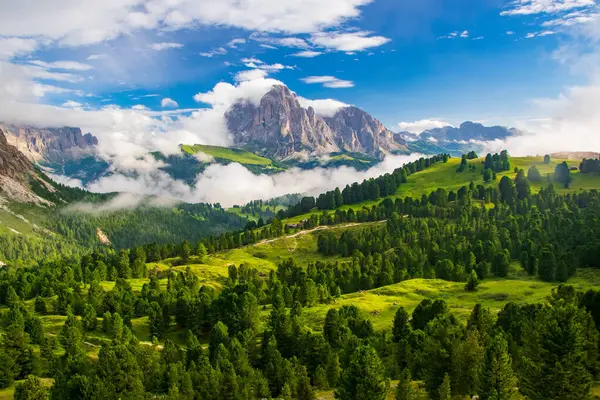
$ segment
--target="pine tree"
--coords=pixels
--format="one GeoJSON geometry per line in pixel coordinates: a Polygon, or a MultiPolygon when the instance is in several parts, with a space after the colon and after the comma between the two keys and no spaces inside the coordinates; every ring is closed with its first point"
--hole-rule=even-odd
{"type": "Polygon", "coordinates": [[[298,364],[295,369],[296,383],[296,400],[312,400],[315,398],[314,394],[313,389],[310,383],[310,380],[307,373],[306,367],[298,364]]]}
{"type": "Polygon", "coordinates": [[[438,399],[441,400],[451,400],[451,383],[450,378],[448,374],[445,374],[443,381],[441,385],[438,390],[438,399]]]}
{"type": "Polygon", "coordinates": [[[316,369],[313,378],[313,382],[314,386],[318,388],[324,390],[328,390],[329,386],[327,379],[327,375],[325,370],[322,365],[319,365],[316,369]]]}
{"type": "Polygon", "coordinates": [[[205,246],[201,241],[198,245],[197,250],[196,252],[199,258],[200,263],[204,263],[207,256],[207,250],[205,246]]]}
{"type": "Polygon", "coordinates": [[[92,305],[88,304],[85,307],[84,312],[82,316],[82,321],[83,329],[87,331],[92,331],[96,330],[98,322],[97,318],[96,311],[92,305]]]}
{"type": "Polygon", "coordinates": [[[392,331],[393,339],[396,343],[397,342],[406,337],[410,332],[410,327],[409,320],[410,318],[408,312],[403,308],[405,307],[400,307],[397,311],[394,318],[392,331]]]}
{"type": "Polygon", "coordinates": [[[415,400],[416,398],[414,391],[412,387],[412,382],[410,370],[406,367],[400,374],[398,383],[396,391],[396,400],[415,400]]]}
{"type": "Polygon", "coordinates": [[[329,351],[326,360],[325,370],[326,368],[327,381],[330,387],[336,387],[338,384],[342,372],[339,360],[338,354],[333,351],[329,351]]]}
{"type": "Polygon", "coordinates": [[[31,375],[23,382],[15,385],[14,400],[45,400],[49,398],[48,390],[42,383],[38,377],[31,375]]]}
{"type": "Polygon", "coordinates": [[[568,302],[563,299],[559,299],[540,311],[536,318],[523,331],[523,354],[521,372],[521,392],[531,400],[554,399],[572,400],[589,398],[591,389],[592,379],[590,362],[594,363],[597,357],[598,339],[598,331],[587,328],[593,326],[590,314],[573,302],[568,302]]]}
{"type": "Polygon", "coordinates": [[[468,291],[474,291],[476,290],[478,285],[479,285],[479,279],[475,270],[472,270],[470,275],[465,286],[465,290],[468,291]]]}
{"type": "Polygon", "coordinates": [[[508,344],[502,335],[499,334],[494,337],[485,350],[484,360],[481,378],[481,391],[480,396],[482,400],[489,400],[493,399],[502,400],[507,400],[518,399],[517,379],[512,369],[512,364],[511,359],[508,353],[508,344]]]}
{"type": "Polygon", "coordinates": [[[386,398],[389,385],[389,381],[386,377],[383,365],[375,349],[369,346],[360,346],[354,352],[351,358],[348,366],[344,371],[338,388],[335,392],[335,398],[343,400],[382,400],[386,398]]]}

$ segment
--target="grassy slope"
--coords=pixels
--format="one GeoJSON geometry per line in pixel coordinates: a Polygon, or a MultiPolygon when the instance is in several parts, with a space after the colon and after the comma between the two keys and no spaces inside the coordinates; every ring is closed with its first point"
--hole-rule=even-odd
{"type": "MultiPolygon", "coordinates": [[[[321,330],[327,311],[332,307],[336,308],[346,305],[356,305],[368,315],[376,329],[389,329],[398,308],[403,306],[410,312],[425,298],[445,300],[454,314],[462,320],[466,320],[475,305],[479,303],[492,310],[498,312],[507,302],[528,303],[543,302],[557,284],[540,281],[525,274],[517,264],[513,264],[511,273],[508,278],[490,278],[483,281],[476,292],[465,292],[464,283],[439,280],[412,279],[388,286],[360,293],[354,293],[345,295],[334,304],[329,305],[323,304],[312,308],[303,313],[304,322],[317,330],[321,330]]],[[[578,290],[584,291],[592,288],[597,288],[600,283],[600,270],[580,270],[577,276],[571,279],[568,284],[572,285],[578,290]]]]}
{"type": "Polygon", "coordinates": [[[224,159],[243,164],[256,165],[272,165],[272,160],[254,154],[240,149],[228,148],[215,146],[199,145],[183,145],[181,150],[191,155],[201,152],[216,158],[224,159]]]}
{"type": "MultiPolygon", "coordinates": [[[[544,178],[549,174],[553,175],[556,165],[566,160],[570,166],[579,166],[579,160],[573,160],[553,159],[549,165],[543,164],[543,157],[512,157],[511,162],[511,170],[499,173],[496,181],[485,183],[482,176],[483,166],[483,159],[469,160],[469,164],[476,165],[476,172],[465,171],[461,173],[456,172],[460,162],[460,158],[452,158],[446,163],[439,163],[423,171],[410,175],[407,179],[407,183],[402,184],[394,196],[388,196],[393,199],[408,197],[419,198],[424,194],[428,194],[439,188],[443,188],[447,190],[456,190],[463,186],[468,186],[472,180],[475,185],[481,184],[485,186],[497,185],[503,175],[515,178],[513,168],[517,167],[526,171],[532,166],[536,166],[544,178]]],[[[559,193],[575,192],[580,190],[593,188],[600,189],[600,177],[595,174],[581,174],[577,172],[572,172],[573,180],[568,190],[555,183],[555,187],[559,193]]],[[[378,204],[381,200],[376,201],[366,201],[358,204],[341,206],[342,210],[352,209],[356,210],[378,204]]],[[[287,223],[297,222],[305,219],[314,213],[321,215],[322,211],[315,211],[286,220],[287,223]]],[[[531,183],[532,192],[536,192],[547,185],[545,179],[542,183],[531,183]]]]}

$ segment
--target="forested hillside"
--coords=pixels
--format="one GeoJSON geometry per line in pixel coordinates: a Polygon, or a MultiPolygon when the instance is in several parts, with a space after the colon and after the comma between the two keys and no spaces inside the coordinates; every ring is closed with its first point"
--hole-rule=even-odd
{"type": "Polygon", "coordinates": [[[309,213],[300,215],[296,206],[287,211],[295,218],[252,224],[243,231],[173,245],[154,243],[119,251],[102,247],[78,259],[44,262],[33,268],[4,267],[0,271],[0,299],[4,336],[0,353],[0,384],[17,397],[38,393],[39,398],[68,399],[104,399],[157,397],[179,399],[334,398],[345,399],[461,399],[476,395],[483,399],[591,399],[600,366],[598,358],[600,307],[598,257],[600,250],[600,191],[573,189],[598,178],[573,172],[561,162],[539,160],[538,171],[555,170],[538,182],[535,172],[511,168],[524,162],[499,154],[497,167],[491,162],[465,156],[464,161],[437,157],[408,164],[389,175],[341,190],[301,202],[309,213]],[[460,177],[413,197],[402,193],[415,190],[422,175],[441,174],[460,177]],[[478,181],[453,188],[457,181],[473,178],[478,181]],[[482,176],[491,169],[488,183],[482,176]]]}

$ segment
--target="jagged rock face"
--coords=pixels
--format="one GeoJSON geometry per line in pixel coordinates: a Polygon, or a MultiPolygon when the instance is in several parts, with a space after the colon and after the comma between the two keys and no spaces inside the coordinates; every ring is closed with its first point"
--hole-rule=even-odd
{"type": "MultiPolygon", "coordinates": [[[[41,179],[33,168],[31,162],[15,147],[9,144],[2,130],[0,130],[0,204],[5,196],[20,203],[29,203],[41,205],[49,205],[53,203],[39,197],[29,189],[29,179],[35,179],[44,185],[49,186],[46,182],[41,179]]],[[[50,185],[47,190],[54,190],[50,185]]]]}
{"type": "Polygon", "coordinates": [[[394,133],[388,129],[380,122],[367,113],[355,107],[344,107],[337,112],[332,118],[324,117],[325,121],[333,131],[337,133],[337,143],[343,150],[377,155],[382,152],[385,153],[397,150],[405,149],[405,142],[400,139],[397,142],[394,137],[394,133]]]}
{"type": "Polygon", "coordinates": [[[235,103],[226,113],[227,124],[235,144],[271,157],[284,158],[303,152],[322,154],[340,151],[354,151],[379,156],[384,152],[403,149],[403,145],[394,141],[392,132],[388,130],[378,121],[363,111],[355,107],[344,107],[332,117],[327,118],[318,116],[312,107],[302,108],[297,96],[284,86],[274,86],[261,100],[259,106],[246,102],[235,103]]]}
{"type": "Polygon", "coordinates": [[[6,125],[2,127],[6,134],[8,142],[15,146],[33,162],[59,163],[85,155],[89,154],[93,148],[98,144],[98,139],[89,133],[83,135],[80,128],[67,127],[57,128],[37,128],[29,126],[22,126],[6,125]]]}
{"type": "Polygon", "coordinates": [[[7,176],[19,181],[25,181],[27,175],[32,169],[31,163],[29,161],[17,148],[9,144],[2,130],[0,130],[0,175],[7,176]]]}
{"type": "Polygon", "coordinates": [[[279,158],[284,158],[303,151],[332,152],[340,150],[335,143],[334,134],[324,121],[316,115],[312,108],[306,109],[302,108],[296,96],[286,86],[276,86],[262,98],[258,107],[253,104],[246,102],[234,104],[226,113],[227,124],[236,145],[255,150],[267,155],[279,158]]]}

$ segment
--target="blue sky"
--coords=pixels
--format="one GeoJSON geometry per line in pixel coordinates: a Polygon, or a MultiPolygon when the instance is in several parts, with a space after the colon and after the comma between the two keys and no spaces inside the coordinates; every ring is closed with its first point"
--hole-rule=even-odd
{"type": "Polygon", "coordinates": [[[536,117],[532,99],[557,96],[564,87],[581,83],[584,78],[557,61],[557,50],[579,45],[571,30],[596,19],[598,5],[592,0],[373,0],[333,0],[329,2],[310,0],[243,0],[239,10],[218,6],[231,0],[182,1],[179,8],[164,0],[107,0],[105,5],[90,3],[75,7],[70,0],[60,0],[68,11],[43,10],[42,1],[28,0],[18,7],[11,7],[14,3],[0,0],[5,17],[0,17],[0,54],[4,54],[4,63],[21,67],[37,86],[46,88],[35,103],[93,110],[112,105],[123,108],[143,106],[155,111],[206,107],[193,99],[195,94],[209,91],[219,82],[235,83],[238,72],[253,70],[252,77],[268,77],[282,81],[301,96],[312,99],[334,99],[361,107],[396,131],[398,122],[437,119],[455,124],[467,119],[511,125],[516,120],[536,117]],[[21,17],[22,26],[8,22],[21,17]],[[72,20],[89,13],[80,23],[72,20]],[[58,29],[50,24],[66,25],[58,29]]]}

